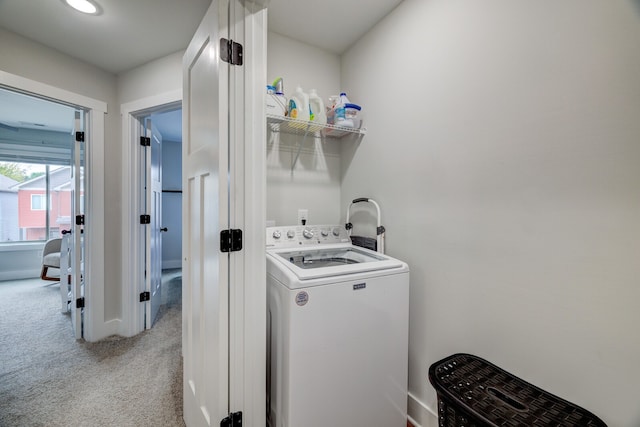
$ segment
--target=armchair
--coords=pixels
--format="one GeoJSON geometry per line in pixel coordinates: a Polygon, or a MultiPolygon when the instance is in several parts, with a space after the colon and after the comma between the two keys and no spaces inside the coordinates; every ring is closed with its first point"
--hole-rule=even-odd
{"type": "Polygon", "coordinates": [[[47,241],[43,249],[43,254],[41,276],[40,276],[42,280],[49,280],[59,282],[60,280],[60,275],[56,276],[47,276],[48,270],[50,268],[60,269],[61,246],[62,238],[54,238],[47,241]]]}

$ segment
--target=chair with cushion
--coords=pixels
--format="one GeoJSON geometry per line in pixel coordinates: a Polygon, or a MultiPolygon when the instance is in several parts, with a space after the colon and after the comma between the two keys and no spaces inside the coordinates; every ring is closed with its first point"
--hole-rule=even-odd
{"type": "Polygon", "coordinates": [[[43,255],[41,275],[41,279],[59,282],[60,280],[60,275],[56,276],[47,276],[48,270],[50,268],[60,269],[61,246],[62,238],[54,238],[46,241],[43,251],[43,255]]]}

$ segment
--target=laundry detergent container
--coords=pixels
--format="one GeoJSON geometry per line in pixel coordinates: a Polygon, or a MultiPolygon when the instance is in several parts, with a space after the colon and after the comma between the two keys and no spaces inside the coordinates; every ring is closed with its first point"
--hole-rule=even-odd
{"type": "Polygon", "coordinates": [[[478,357],[468,354],[455,354],[431,365],[429,372],[429,380],[436,390],[438,398],[438,427],[503,427],[542,426],[565,427],[577,426],[584,427],[606,427],[605,423],[591,412],[547,392],[529,383],[478,357]]]}

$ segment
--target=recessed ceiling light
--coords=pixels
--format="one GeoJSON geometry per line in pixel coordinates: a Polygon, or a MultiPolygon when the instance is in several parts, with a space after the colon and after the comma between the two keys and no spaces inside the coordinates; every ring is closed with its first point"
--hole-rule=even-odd
{"type": "Polygon", "coordinates": [[[93,1],[87,0],[65,0],[65,3],[80,12],[87,14],[97,15],[99,13],[99,9],[97,5],[93,1]]]}

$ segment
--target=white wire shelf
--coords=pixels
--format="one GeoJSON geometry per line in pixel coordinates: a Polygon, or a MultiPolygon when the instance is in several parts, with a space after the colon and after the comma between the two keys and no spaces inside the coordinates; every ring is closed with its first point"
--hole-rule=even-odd
{"type": "Polygon", "coordinates": [[[366,134],[366,128],[355,129],[327,124],[322,125],[315,122],[298,120],[283,116],[267,114],[267,124],[272,132],[277,132],[305,136],[312,134],[317,137],[338,139],[348,135],[356,135],[361,136],[366,134]]]}

